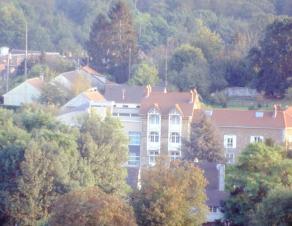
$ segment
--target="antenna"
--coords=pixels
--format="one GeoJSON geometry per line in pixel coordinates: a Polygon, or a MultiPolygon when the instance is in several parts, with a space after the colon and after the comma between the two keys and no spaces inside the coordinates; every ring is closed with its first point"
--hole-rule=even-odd
{"type": "Polygon", "coordinates": [[[28,33],[27,29],[28,30],[27,26],[27,22],[25,20],[25,81],[27,78],[27,64],[28,48],[28,33]]]}

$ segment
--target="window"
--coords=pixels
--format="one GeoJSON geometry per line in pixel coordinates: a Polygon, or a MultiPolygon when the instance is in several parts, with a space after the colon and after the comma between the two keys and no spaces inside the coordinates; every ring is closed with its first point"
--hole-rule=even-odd
{"type": "Polygon", "coordinates": [[[255,114],[256,118],[263,118],[264,114],[263,112],[256,112],[255,114]]]}
{"type": "Polygon", "coordinates": [[[219,207],[213,206],[209,206],[209,211],[212,212],[216,213],[219,209],[219,207]]]}
{"type": "Polygon", "coordinates": [[[149,141],[153,143],[158,143],[159,141],[159,133],[157,132],[150,132],[149,137],[149,141]]]}
{"type": "Polygon", "coordinates": [[[129,132],[128,137],[129,135],[129,145],[140,145],[141,136],[139,132],[129,132]]]}
{"type": "Polygon", "coordinates": [[[178,115],[170,115],[170,123],[175,125],[179,125],[180,123],[180,116],[178,115]]]}
{"type": "Polygon", "coordinates": [[[170,142],[173,143],[180,143],[180,134],[177,132],[173,132],[171,133],[170,134],[170,142]]]}
{"type": "Polygon", "coordinates": [[[262,143],[264,140],[263,136],[251,136],[250,139],[250,143],[262,143]]]}
{"type": "Polygon", "coordinates": [[[225,153],[225,155],[227,163],[232,164],[234,163],[235,159],[235,154],[233,153],[225,153]]]}
{"type": "Polygon", "coordinates": [[[155,109],[151,109],[153,110],[149,111],[149,122],[150,124],[159,125],[160,123],[160,116],[159,112],[155,109]]]}
{"type": "Polygon", "coordinates": [[[236,136],[234,135],[224,135],[224,148],[236,148],[236,136]]]}
{"type": "Polygon", "coordinates": [[[170,151],[170,155],[171,161],[177,160],[181,158],[181,152],[177,151],[170,151]]]}
{"type": "Polygon", "coordinates": [[[128,160],[128,166],[134,166],[132,167],[139,166],[140,164],[140,156],[139,156],[134,153],[129,153],[128,160]]]}
{"type": "Polygon", "coordinates": [[[149,151],[149,164],[151,165],[155,165],[156,161],[156,159],[159,155],[159,151],[149,151]]]}

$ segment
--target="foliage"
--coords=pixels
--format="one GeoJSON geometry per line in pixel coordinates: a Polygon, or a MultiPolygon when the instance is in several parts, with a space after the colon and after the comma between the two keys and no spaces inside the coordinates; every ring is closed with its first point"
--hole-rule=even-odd
{"type": "Polygon", "coordinates": [[[292,221],[292,192],[290,188],[282,188],[280,189],[272,190],[268,195],[257,208],[252,220],[252,224],[256,226],[260,226],[264,225],[269,226],[277,225],[282,226],[286,226],[291,225],[292,221]]]}
{"type": "Polygon", "coordinates": [[[91,29],[90,36],[87,46],[88,53],[91,59],[91,64],[98,72],[110,74],[114,78],[116,82],[121,83],[126,82],[129,78],[129,60],[132,59],[132,63],[135,62],[138,53],[136,35],[133,25],[133,20],[128,7],[125,2],[119,1],[113,5],[108,13],[108,18],[104,15],[99,15],[94,22],[91,29]]]}
{"type": "Polygon", "coordinates": [[[42,92],[39,100],[40,102],[41,103],[47,105],[52,105],[61,106],[63,105],[70,100],[73,96],[73,95],[70,91],[60,84],[58,83],[54,83],[46,82],[42,88],[42,92]]]}
{"type": "Polygon", "coordinates": [[[170,60],[169,67],[170,70],[169,77],[170,82],[176,86],[179,90],[184,91],[188,90],[192,88],[196,88],[201,95],[206,95],[210,85],[209,71],[209,67],[207,62],[201,49],[187,45],[182,45],[181,47],[177,48],[170,60]]]}
{"type": "Polygon", "coordinates": [[[67,127],[56,121],[54,116],[37,106],[26,106],[14,113],[7,110],[0,109],[0,203],[0,221],[11,224],[30,225],[45,221],[52,210],[48,207],[61,195],[82,187],[97,186],[107,193],[114,193],[118,195],[125,195],[128,190],[125,180],[126,170],[121,165],[127,161],[127,143],[120,126],[119,122],[111,118],[105,118],[103,121],[95,117],[91,117],[82,122],[80,129],[67,127]]]}
{"type": "Polygon", "coordinates": [[[155,65],[147,63],[141,63],[137,65],[136,65],[133,70],[133,77],[128,81],[130,85],[149,85],[154,86],[159,81],[158,72],[155,66],[155,65]]]}
{"type": "Polygon", "coordinates": [[[215,128],[209,120],[205,114],[205,113],[201,112],[196,118],[198,118],[191,125],[191,136],[190,141],[185,141],[184,154],[185,159],[192,162],[196,159],[208,161],[213,162],[221,162],[225,159],[224,155],[224,151],[222,146],[220,143],[218,135],[215,128]]]}
{"type": "Polygon", "coordinates": [[[288,50],[292,48],[292,42],[291,38],[292,34],[292,18],[285,18],[281,20],[276,20],[273,24],[269,25],[266,30],[264,39],[260,43],[260,48],[253,51],[250,57],[253,59],[252,70],[257,74],[256,81],[256,86],[258,90],[265,92],[266,96],[273,97],[283,97],[287,89],[292,86],[292,76],[291,78],[292,70],[292,55],[291,51],[288,50]]]}
{"type": "Polygon", "coordinates": [[[49,220],[49,225],[56,226],[70,225],[74,226],[85,225],[102,225],[125,226],[132,226],[136,225],[134,216],[132,208],[128,205],[122,200],[116,196],[104,193],[96,187],[91,187],[80,190],[77,190],[66,194],[57,200],[53,207],[53,212],[51,217],[49,220]]]}
{"type": "Polygon", "coordinates": [[[182,162],[171,162],[170,164],[162,158],[154,167],[143,169],[141,179],[142,179],[141,190],[134,192],[132,198],[138,224],[150,226],[155,225],[200,225],[205,221],[206,207],[205,203],[206,199],[204,190],[206,185],[205,179],[200,169],[190,163],[182,162]]]}
{"type": "Polygon", "coordinates": [[[103,191],[107,193],[113,193],[123,195],[128,191],[128,187],[126,183],[126,168],[121,167],[127,160],[127,154],[128,150],[127,145],[127,141],[122,130],[122,127],[119,121],[108,116],[103,120],[93,115],[92,116],[85,118],[80,129],[80,136],[78,140],[78,143],[81,156],[81,162],[85,168],[81,168],[81,174],[83,179],[82,184],[88,186],[88,185],[97,186],[103,191]]]}
{"type": "Polygon", "coordinates": [[[251,215],[255,210],[257,205],[267,196],[268,192],[277,187],[291,187],[292,183],[292,160],[287,158],[285,153],[280,146],[268,146],[262,143],[249,145],[241,154],[238,160],[238,163],[229,168],[226,176],[227,184],[227,188],[230,192],[230,196],[225,205],[225,210],[226,218],[232,221],[233,225],[250,225],[251,215]]]}

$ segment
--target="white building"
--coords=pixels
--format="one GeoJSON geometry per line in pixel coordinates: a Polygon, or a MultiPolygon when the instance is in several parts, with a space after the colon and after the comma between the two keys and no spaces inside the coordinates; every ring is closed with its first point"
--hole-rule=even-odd
{"type": "Polygon", "coordinates": [[[20,106],[24,104],[28,104],[32,103],[37,102],[41,95],[43,84],[44,86],[44,81],[40,78],[39,77],[35,77],[27,80],[3,95],[3,105],[8,106],[20,106]]]}

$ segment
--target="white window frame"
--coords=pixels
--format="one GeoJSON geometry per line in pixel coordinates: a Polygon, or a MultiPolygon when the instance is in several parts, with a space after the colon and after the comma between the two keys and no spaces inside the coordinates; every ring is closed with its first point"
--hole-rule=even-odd
{"type": "Polygon", "coordinates": [[[227,152],[225,153],[225,157],[226,159],[228,164],[232,164],[235,163],[235,153],[231,152],[227,152]]]}
{"type": "Polygon", "coordinates": [[[161,116],[159,112],[154,108],[152,108],[148,113],[148,121],[149,125],[160,125],[161,121],[161,116]]]}
{"type": "Polygon", "coordinates": [[[160,141],[160,136],[159,132],[155,131],[151,131],[149,132],[148,141],[151,143],[159,143],[160,141]]]}
{"type": "Polygon", "coordinates": [[[250,143],[260,143],[264,142],[264,137],[262,136],[257,136],[259,135],[255,136],[251,136],[250,139],[250,143]]]}
{"type": "Polygon", "coordinates": [[[236,147],[236,135],[224,135],[224,148],[229,149],[235,149],[236,147]],[[233,142],[230,142],[231,141],[233,142]]]}
{"type": "Polygon", "coordinates": [[[156,160],[158,156],[159,158],[159,150],[149,150],[149,165],[153,166],[156,164],[156,160]]]}
{"type": "Polygon", "coordinates": [[[181,142],[181,136],[179,132],[171,132],[169,136],[169,142],[173,144],[180,144],[181,142]]]}
{"type": "Polygon", "coordinates": [[[181,152],[179,151],[169,151],[169,155],[172,162],[173,161],[181,159],[181,152]]]}

